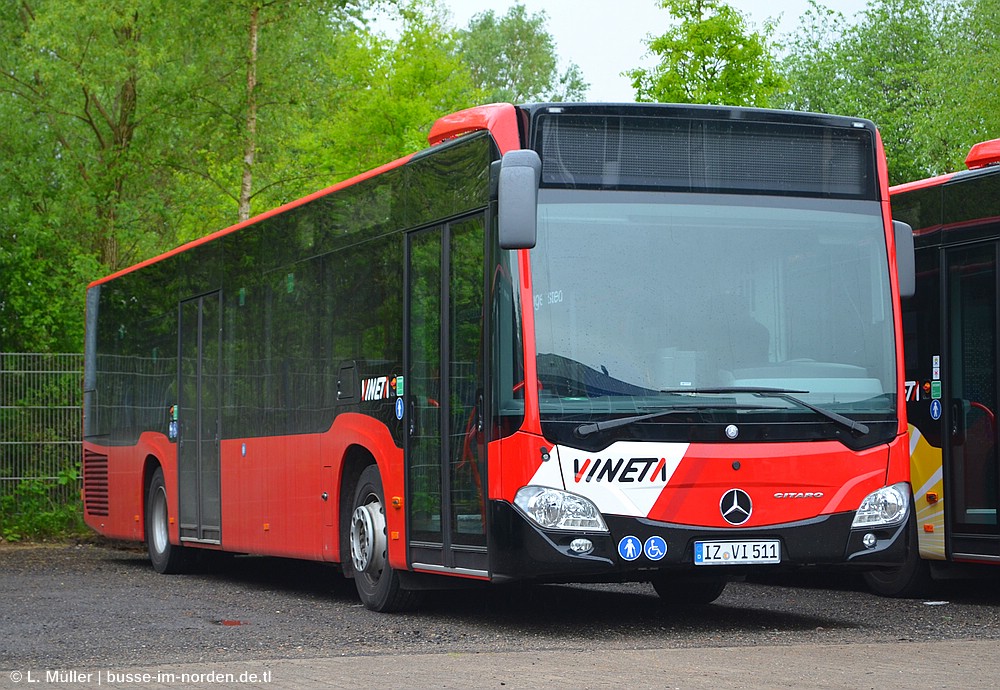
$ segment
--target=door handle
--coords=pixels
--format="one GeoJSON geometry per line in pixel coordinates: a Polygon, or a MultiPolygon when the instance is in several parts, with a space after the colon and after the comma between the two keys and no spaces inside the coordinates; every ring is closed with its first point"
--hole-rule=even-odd
{"type": "Polygon", "coordinates": [[[957,398],[952,401],[950,413],[951,412],[950,428],[952,441],[952,445],[964,445],[966,433],[965,405],[965,401],[957,398]]]}

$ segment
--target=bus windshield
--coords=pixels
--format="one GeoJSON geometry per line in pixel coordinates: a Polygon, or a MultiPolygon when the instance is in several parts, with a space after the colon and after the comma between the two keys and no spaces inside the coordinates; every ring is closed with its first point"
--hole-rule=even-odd
{"type": "MultiPolygon", "coordinates": [[[[540,196],[538,240],[531,259],[541,415],[543,420],[643,414],[671,406],[712,411],[712,422],[729,415],[766,415],[769,422],[816,416],[789,397],[860,420],[894,415],[896,382],[889,266],[880,207],[877,202],[728,195],[562,190],[543,189],[540,196]],[[778,389],[790,395],[765,395],[778,389]]],[[[685,414],[657,416],[657,424],[690,423],[705,418],[685,414]]]]}

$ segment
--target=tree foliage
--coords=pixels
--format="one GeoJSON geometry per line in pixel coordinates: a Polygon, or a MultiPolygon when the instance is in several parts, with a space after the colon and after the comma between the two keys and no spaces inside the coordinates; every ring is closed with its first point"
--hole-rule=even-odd
{"type": "Polygon", "coordinates": [[[458,32],[433,0],[192,0],[180,4],[165,0],[21,0],[0,5],[0,184],[4,190],[0,234],[0,351],[77,351],[82,348],[84,287],[92,280],[425,146],[429,126],[442,114],[488,100],[463,51],[472,46],[501,46],[509,64],[524,71],[506,71],[511,98],[578,97],[584,87],[575,66],[558,75],[552,38],[544,29],[544,15],[527,17],[521,8],[499,21],[458,32]],[[403,20],[401,35],[391,38],[370,29],[363,12],[377,3],[403,20]],[[520,36],[520,43],[507,45],[512,31],[520,36]]]}
{"type": "Polygon", "coordinates": [[[1000,87],[994,65],[1000,31],[1000,0],[872,0],[855,25],[814,1],[789,45],[782,69],[791,88],[780,103],[784,107],[866,117],[873,120],[881,130],[889,163],[890,181],[895,184],[959,169],[971,144],[1000,135],[1000,87]]]}
{"type": "Polygon", "coordinates": [[[172,148],[166,161],[172,171],[183,178],[201,203],[190,206],[195,215],[181,222],[183,240],[202,235],[210,227],[242,220],[309,191],[325,180],[298,166],[294,158],[287,155],[302,129],[316,127],[317,117],[336,107],[339,86],[327,76],[326,67],[336,56],[335,45],[340,34],[361,23],[361,10],[368,4],[366,0],[235,0],[222,4],[204,0],[201,24],[187,47],[186,63],[199,66],[183,89],[184,109],[179,114],[193,146],[172,148]],[[204,217],[206,202],[214,212],[204,217]]]}
{"type": "Polygon", "coordinates": [[[890,162],[890,176],[895,182],[923,177],[930,165],[919,142],[919,121],[937,106],[935,96],[927,87],[928,65],[935,62],[939,53],[938,40],[933,31],[934,14],[925,0],[874,0],[856,25],[847,25],[842,16],[814,2],[803,20],[805,27],[790,44],[791,51],[784,63],[786,76],[791,87],[782,105],[790,108],[869,118],[879,125],[890,162]]]}
{"type": "Polygon", "coordinates": [[[961,168],[969,148],[977,142],[1000,137],[1000,81],[997,70],[997,57],[1000,53],[1000,0],[958,0],[954,2],[940,1],[940,8],[935,14],[934,24],[940,34],[939,47],[926,77],[925,88],[934,95],[933,106],[918,119],[915,129],[924,151],[922,158],[927,161],[925,172],[935,174],[961,168]]]}
{"type": "Polygon", "coordinates": [[[398,9],[401,25],[399,36],[393,39],[359,25],[336,38],[335,49],[322,69],[336,85],[336,108],[326,114],[316,113],[319,126],[303,132],[304,140],[293,148],[306,154],[303,159],[328,170],[330,181],[343,179],[427,146],[427,135],[432,124],[441,115],[476,104],[483,99],[458,53],[454,29],[450,28],[444,15],[432,4],[418,2],[398,9]],[[323,136],[325,141],[317,141],[316,136],[323,136]]]}
{"type": "MultiPolygon", "coordinates": [[[[51,202],[47,209],[49,219],[98,257],[101,263],[116,270],[146,248],[148,221],[157,211],[153,192],[157,182],[154,171],[138,162],[134,142],[150,145],[153,131],[170,127],[159,119],[163,111],[154,105],[165,97],[161,90],[175,63],[163,57],[179,45],[175,36],[157,19],[156,2],[100,2],[93,0],[65,3],[54,0],[29,0],[4,4],[2,27],[7,48],[0,56],[1,77],[8,118],[3,125],[15,128],[16,138],[7,139],[8,145],[18,146],[22,137],[30,138],[35,148],[35,162],[59,171],[50,188],[31,187],[32,180],[21,178],[18,190],[36,203],[50,202],[53,194],[73,203],[71,208],[51,202]],[[161,71],[152,70],[153,63],[166,63],[161,71]],[[139,89],[148,95],[140,102],[139,89]]],[[[25,177],[38,173],[38,167],[31,166],[25,177]]],[[[178,22],[183,24],[186,16],[179,14],[178,22]]]]}
{"type": "Polygon", "coordinates": [[[662,0],[660,5],[680,22],[659,36],[651,36],[647,43],[650,52],[661,61],[652,69],[636,68],[627,71],[639,101],[716,104],[746,106],[768,106],[784,85],[769,43],[774,28],[769,22],[758,32],[750,28],[742,14],[721,0],[662,0]]]}
{"type": "Polygon", "coordinates": [[[146,162],[176,130],[162,106],[170,97],[170,82],[179,65],[173,56],[191,16],[179,10],[170,28],[164,22],[159,0],[60,2],[56,0],[25,0],[2,5],[0,16],[0,119],[5,135],[0,141],[0,172],[8,211],[0,222],[0,322],[0,344],[5,349],[78,349],[82,330],[82,286],[102,270],[115,270],[154,251],[168,232],[158,191],[163,183],[163,170],[146,162]]]}
{"type": "Polygon", "coordinates": [[[474,83],[484,92],[487,101],[519,103],[534,101],[578,101],[583,99],[588,87],[578,66],[574,62],[560,74],[554,40],[547,30],[547,16],[544,11],[529,16],[523,4],[511,5],[506,15],[500,18],[491,10],[478,14],[472,18],[467,29],[459,31],[458,40],[461,60],[469,66],[474,83]]]}

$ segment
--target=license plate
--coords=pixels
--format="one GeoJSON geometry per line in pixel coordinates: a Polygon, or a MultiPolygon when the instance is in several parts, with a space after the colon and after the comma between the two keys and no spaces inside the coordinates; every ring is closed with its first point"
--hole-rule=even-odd
{"type": "Polygon", "coordinates": [[[780,545],[779,540],[750,540],[746,541],[699,541],[694,543],[694,565],[717,565],[772,564],[781,562],[780,545]]]}

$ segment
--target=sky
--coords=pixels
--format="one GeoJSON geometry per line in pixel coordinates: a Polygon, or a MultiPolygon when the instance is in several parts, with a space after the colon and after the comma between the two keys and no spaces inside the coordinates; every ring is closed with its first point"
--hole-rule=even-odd
{"type": "MultiPolygon", "coordinates": [[[[588,101],[621,102],[634,102],[634,92],[627,78],[620,72],[637,67],[651,67],[655,62],[646,57],[645,38],[651,34],[660,36],[668,27],[669,14],[655,0],[519,0],[530,16],[544,10],[548,17],[548,30],[554,39],[563,70],[571,62],[578,65],[590,87],[587,96],[588,101]]],[[[798,29],[800,17],[809,9],[808,0],[729,0],[728,4],[742,13],[756,29],[769,18],[778,21],[776,35],[789,34],[798,29]]],[[[499,16],[505,15],[515,0],[440,0],[440,4],[449,8],[456,27],[465,27],[472,16],[491,9],[499,16]]],[[[845,15],[849,20],[866,7],[866,0],[826,0],[822,4],[845,15]]]]}

